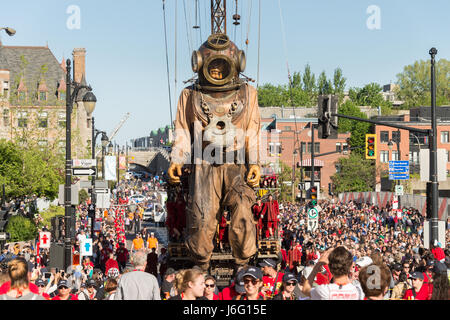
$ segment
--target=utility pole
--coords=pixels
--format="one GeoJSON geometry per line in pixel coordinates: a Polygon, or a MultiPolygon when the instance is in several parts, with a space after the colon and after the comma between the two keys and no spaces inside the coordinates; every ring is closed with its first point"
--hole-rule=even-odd
{"type": "Polygon", "coordinates": [[[431,197],[432,201],[431,206],[431,224],[430,241],[432,245],[436,239],[438,242],[438,207],[439,203],[438,194],[437,162],[437,130],[436,107],[436,92],[435,69],[435,56],[437,53],[437,49],[433,47],[429,51],[431,58],[431,113],[432,127],[430,133],[430,180],[429,184],[431,184],[431,197]]]}
{"type": "Polygon", "coordinates": [[[315,181],[315,173],[314,175],[315,168],[314,164],[315,160],[314,154],[315,156],[314,149],[314,125],[311,121],[310,123],[311,131],[311,145],[312,143],[311,150],[311,183],[310,188],[313,187],[314,187],[315,181]]]}

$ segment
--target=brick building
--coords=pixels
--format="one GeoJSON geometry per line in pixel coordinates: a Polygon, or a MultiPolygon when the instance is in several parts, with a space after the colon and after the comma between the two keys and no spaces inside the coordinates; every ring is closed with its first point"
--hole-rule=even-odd
{"type": "MultiPolygon", "coordinates": [[[[311,124],[317,124],[317,118],[305,118],[289,119],[277,118],[276,116],[272,118],[262,118],[261,121],[263,141],[262,150],[261,165],[269,169],[263,169],[263,173],[266,171],[280,173],[280,161],[289,166],[303,166],[305,170],[304,180],[308,189],[311,178],[311,153],[312,149],[311,136],[311,124]],[[298,151],[295,157],[294,153],[295,131],[297,131],[298,141],[295,147],[298,151]],[[300,158],[302,158],[302,165],[300,165],[300,158]]],[[[324,198],[328,197],[328,185],[331,181],[330,177],[336,173],[336,168],[335,164],[339,158],[348,155],[347,137],[349,139],[351,133],[340,134],[339,132],[337,139],[320,139],[318,136],[318,131],[315,127],[314,134],[314,153],[317,154],[335,151],[342,151],[344,152],[319,157],[315,159],[315,177],[316,185],[320,185],[320,198],[324,198]]]]}
{"type": "MultiPolygon", "coordinates": [[[[60,63],[48,47],[12,46],[3,46],[0,41],[0,138],[10,140],[31,139],[44,149],[53,146],[60,153],[65,153],[66,92],[66,73],[64,57],[60,63]]],[[[81,99],[85,91],[79,93],[73,108],[72,119],[72,148],[74,157],[82,157],[89,154],[92,128],[81,99]]],[[[85,64],[86,50],[82,48],[73,49],[73,77],[76,82],[85,82],[85,64]]]]}
{"type": "MultiPolygon", "coordinates": [[[[429,149],[429,143],[427,135],[394,128],[381,125],[375,125],[375,131],[378,140],[376,164],[379,169],[377,179],[377,191],[390,191],[390,184],[386,178],[382,179],[388,172],[388,163],[392,160],[410,160],[410,174],[420,174],[420,149],[429,149]],[[398,136],[399,138],[399,151],[397,144],[398,136]],[[391,140],[391,146],[388,145],[391,140]]],[[[409,114],[396,116],[378,117],[376,119],[382,121],[427,130],[431,128],[431,107],[417,107],[409,110],[409,114]]],[[[449,155],[450,149],[450,106],[437,107],[437,117],[438,121],[437,132],[437,149],[446,149],[446,157],[440,161],[446,161],[447,175],[450,171],[450,159],[449,155]]],[[[425,189],[425,182],[419,183],[412,187],[414,193],[423,193],[425,189]]],[[[440,183],[440,189],[447,189],[447,183],[440,183]]]]}

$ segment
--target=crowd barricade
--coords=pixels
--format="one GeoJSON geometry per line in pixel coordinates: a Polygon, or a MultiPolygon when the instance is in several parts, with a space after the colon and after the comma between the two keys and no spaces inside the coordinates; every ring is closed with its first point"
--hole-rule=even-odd
{"type": "MultiPolygon", "coordinates": [[[[346,203],[352,201],[356,203],[367,203],[378,206],[380,208],[386,208],[387,205],[392,206],[394,200],[395,194],[394,192],[348,192],[344,193],[340,193],[338,196],[339,201],[346,203]]],[[[398,196],[399,204],[399,208],[404,207],[408,208],[411,207],[416,209],[424,216],[426,216],[426,196],[407,194],[409,195],[398,196]]],[[[439,220],[446,221],[448,217],[449,207],[449,198],[443,197],[439,197],[439,207],[438,212],[439,220]]]]}

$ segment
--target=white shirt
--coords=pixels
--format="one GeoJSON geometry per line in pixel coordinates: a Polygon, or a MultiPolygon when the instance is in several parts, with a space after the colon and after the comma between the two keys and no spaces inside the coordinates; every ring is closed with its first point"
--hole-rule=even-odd
{"type": "Polygon", "coordinates": [[[321,285],[316,287],[311,290],[311,300],[361,300],[362,298],[358,290],[354,285],[350,283],[340,287],[339,285],[333,283],[331,284],[327,284],[321,285]]]}
{"type": "Polygon", "coordinates": [[[80,244],[85,240],[87,239],[87,238],[86,234],[78,234],[77,236],[77,240],[78,240],[80,244]]]}

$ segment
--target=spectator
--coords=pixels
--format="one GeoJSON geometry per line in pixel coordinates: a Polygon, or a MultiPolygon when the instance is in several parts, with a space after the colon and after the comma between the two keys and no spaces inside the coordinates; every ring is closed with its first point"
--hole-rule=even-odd
{"type": "Polygon", "coordinates": [[[205,277],[205,285],[204,296],[209,300],[219,300],[219,296],[215,294],[216,285],[216,281],[214,277],[209,275],[205,277]]]}
{"type": "Polygon", "coordinates": [[[329,249],[325,252],[323,254],[315,265],[311,273],[304,284],[303,291],[305,295],[310,296],[312,300],[358,300],[362,299],[357,288],[352,284],[349,278],[350,269],[353,262],[353,258],[350,252],[343,246],[340,246],[334,249],[329,249]],[[313,283],[316,276],[322,266],[328,264],[330,271],[333,276],[333,283],[320,285],[314,288],[311,288],[311,284],[313,283]]]}
{"type": "Polygon", "coordinates": [[[283,277],[283,281],[282,285],[280,289],[280,293],[274,296],[273,300],[297,300],[297,298],[295,295],[294,290],[298,282],[295,276],[291,273],[285,273],[283,277]]]}
{"type": "Polygon", "coordinates": [[[420,272],[416,271],[410,275],[410,277],[412,281],[412,288],[407,290],[406,290],[405,294],[403,298],[405,300],[430,300],[431,296],[430,288],[428,284],[424,283],[424,276],[422,272],[420,272]]]}
{"type": "Polygon", "coordinates": [[[233,300],[266,300],[266,296],[260,292],[261,288],[263,285],[263,274],[261,270],[257,267],[249,266],[251,267],[247,267],[243,273],[242,277],[244,284],[245,293],[242,295],[238,295],[233,298],[233,300]]]}
{"type": "Polygon", "coordinates": [[[106,300],[115,300],[115,296],[117,291],[117,287],[118,285],[116,279],[112,278],[108,278],[105,284],[106,300]]]}
{"type": "Polygon", "coordinates": [[[132,257],[132,262],[134,266],[134,271],[129,272],[121,276],[118,285],[117,292],[115,296],[115,300],[161,300],[158,283],[156,277],[151,274],[144,272],[146,265],[146,256],[144,251],[136,251],[132,257]]]}
{"type": "Polygon", "coordinates": [[[28,266],[26,260],[22,258],[15,258],[8,263],[8,273],[10,281],[7,291],[4,293],[0,294],[0,300],[45,300],[45,298],[37,293],[30,290],[30,283],[28,279],[28,266]]]}
{"type": "Polygon", "coordinates": [[[147,240],[147,249],[151,250],[151,249],[155,248],[155,251],[159,250],[158,249],[158,239],[155,237],[154,232],[151,232],[150,235],[147,240]]]}
{"type": "Polygon", "coordinates": [[[92,279],[89,279],[86,284],[86,288],[81,290],[80,294],[78,294],[78,300],[94,300],[97,292],[96,287],[96,281],[92,279]]]}
{"type": "Polygon", "coordinates": [[[117,261],[119,265],[119,269],[122,273],[125,268],[129,258],[129,253],[125,246],[125,244],[124,242],[120,242],[119,247],[116,251],[117,259],[117,261]]]}
{"type": "Polygon", "coordinates": [[[179,271],[176,276],[176,287],[179,294],[167,300],[208,300],[204,295],[205,283],[205,279],[202,271],[198,269],[188,269],[179,271]]]}
{"type": "Polygon", "coordinates": [[[158,276],[157,265],[158,267],[158,256],[155,251],[156,251],[156,248],[152,248],[150,253],[147,254],[147,264],[145,270],[145,272],[147,272],[153,275],[157,278],[158,276]]]}
{"type": "Polygon", "coordinates": [[[144,249],[144,242],[142,238],[140,233],[137,233],[135,239],[133,239],[130,251],[133,253],[134,253],[139,250],[144,249]]]}
{"type": "Polygon", "coordinates": [[[245,268],[241,267],[238,269],[230,286],[224,288],[219,294],[219,300],[232,300],[235,296],[246,293],[245,292],[244,285],[242,278],[245,268]]]}
{"type": "Polygon", "coordinates": [[[399,300],[403,298],[405,294],[406,290],[411,289],[411,285],[409,280],[408,279],[408,274],[404,272],[401,272],[399,276],[399,280],[392,290],[391,297],[390,295],[391,300],[399,300]]]}
{"type": "Polygon", "coordinates": [[[47,288],[48,290],[48,285],[46,281],[42,279],[38,279],[35,281],[35,285],[39,288],[39,294],[43,296],[46,300],[51,300],[50,296],[46,293],[47,288]]]}
{"type": "Polygon", "coordinates": [[[361,286],[364,293],[364,300],[383,300],[388,291],[391,278],[391,274],[389,268],[384,265],[378,265],[373,264],[363,267],[359,272],[359,282],[361,286]],[[371,278],[376,277],[376,280],[371,278]]]}
{"type": "Polygon", "coordinates": [[[172,268],[168,268],[164,276],[164,280],[162,281],[161,288],[161,298],[165,300],[166,300],[176,295],[174,289],[175,280],[176,274],[175,270],[172,268]]]}
{"type": "Polygon", "coordinates": [[[432,293],[431,300],[450,300],[450,288],[447,267],[444,263],[436,262],[433,269],[433,274],[432,293]]]}
{"type": "Polygon", "coordinates": [[[64,280],[59,280],[57,287],[58,293],[55,297],[52,298],[52,300],[78,300],[78,296],[71,293],[70,294],[70,289],[68,281],[63,279],[64,280]]]}
{"type": "Polygon", "coordinates": [[[274,296],[279,293],[280,288],[282,284],[282,279],[285,273],[277,271],[277,263],[273,260],[268,258],[263,260],[259,265],[264,275],[262,279],[263,285],[262,291],[270,300],[274,296]]]}

